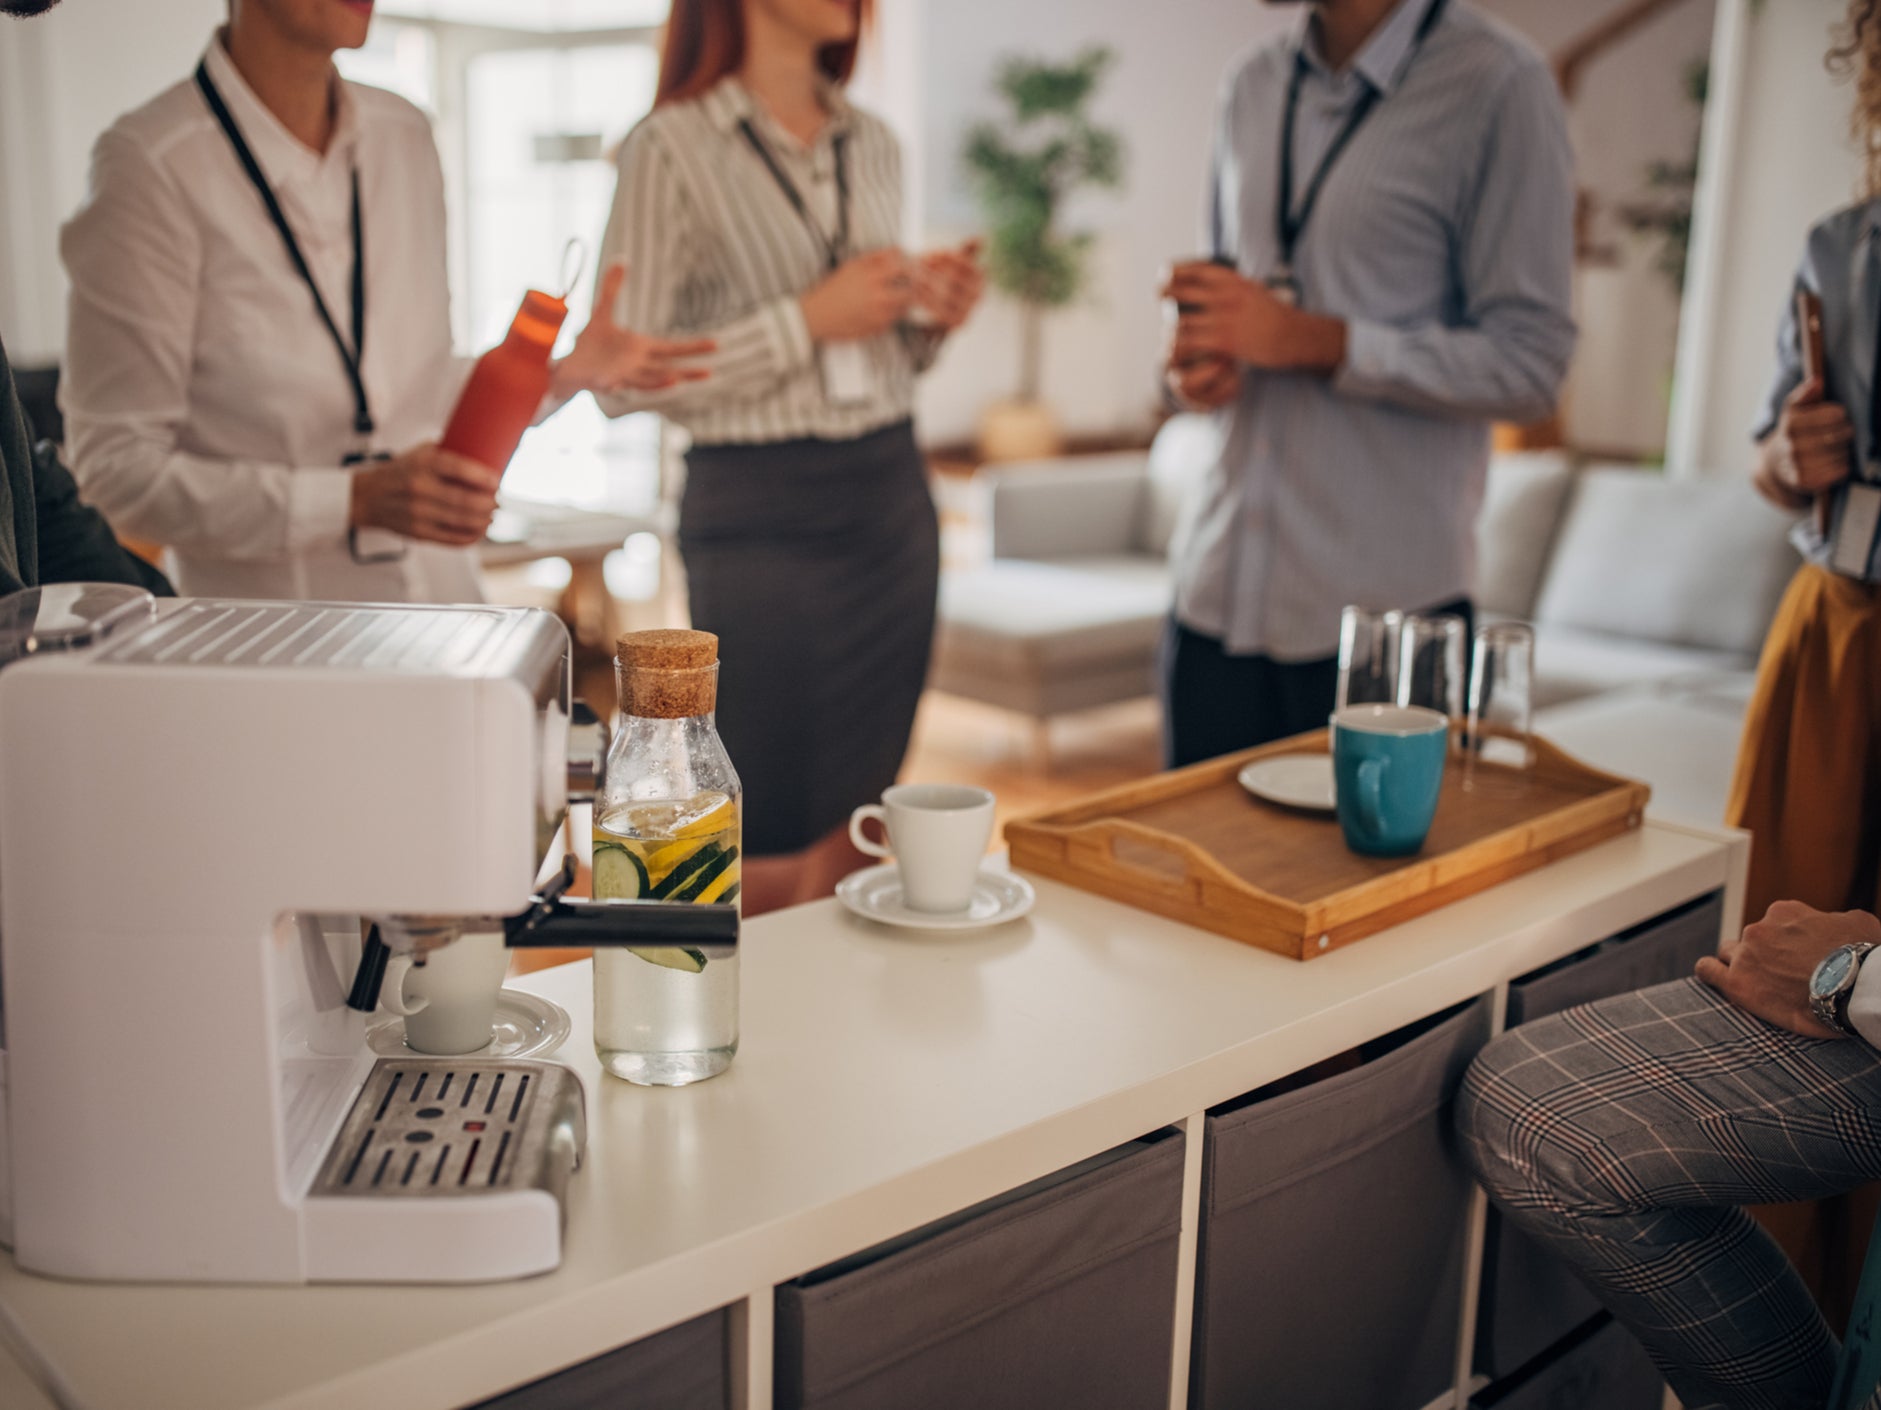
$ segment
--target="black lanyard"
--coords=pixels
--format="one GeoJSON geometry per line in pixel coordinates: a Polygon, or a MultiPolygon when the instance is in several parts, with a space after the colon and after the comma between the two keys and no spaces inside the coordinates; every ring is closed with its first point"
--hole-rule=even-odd
{"type": "Polygon", "coordinates": [[[210,110],[221,127],[278,232],[292,264],[314,300],[315,307],[340,356],[355,399],[354,431],[363,438],[372,436],[375,426],[361,372],[365,326],[365,264],[358,170],[355,164],[351,173],[352,197],[351,218],[354,252],[351,292],[352,342],[349,347],[332,316],[281,207],[257,161],[204,64],[199,64],[194,77],[210,110]]]}
{"type": "MultiPolygon", "coordinates": [[[[1303,47],[1295,55],[1285,106],[1279,157],[1279,188],[1276,212],[1276,227],[1282,276],[1290,279],[1296,245],[1313,211],[1327,175],[1351,139],[1376,106],[1381,95],[1369,82],[1342,129],[1337,133],[1309,181],[1296,214],[1294,207],[1294,130],[1300,90],[1308,64],[1303,47]]],[[[1448,0],[1432,0],[1416,32],[1407,60],[1414,56],[1441,17],[1448,0]]]]}
{"type": "Polygon", "coordinates": [[[801,193],[748,118],[739,120],[741,131],[803,223],[823,248],[829,270],[835,271],[847,256],[850,239],[850,205],[846,158],[846,133],[837,133],[832,141],[835,179],[838,199],[838,224],[834,240],[828,237],[811,214],[801,193]]]}

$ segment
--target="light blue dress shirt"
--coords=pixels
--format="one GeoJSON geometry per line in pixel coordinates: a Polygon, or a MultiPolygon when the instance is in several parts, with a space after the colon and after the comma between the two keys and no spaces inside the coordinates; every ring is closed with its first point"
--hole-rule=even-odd
{"type": "Polygon", "coordinates": [[[1260,280],[1279,266],[1276,214],[1279,133],[1295,57],[1306,63],[1295,128],[1296,202],[1368,84],[1382,95],[1329,172],[1293,257],[1303,307],[1347,321],[1347,359],[1334,377],[1246,370],[1237,400],[1221,412],[1222,452],[1189,508],[1173,549],[1179,620],[1236,652],[1301,662],[1334,654],[1341,606],[1424,608],[1469,594],[1475,565],[1474,526],[1483,493],[1492,420],[1533,421],[1551,413],[1575,340],[1570,301],[1575,191],[1563,110],[1548,65],[1523,39],[1454,0],[1419,47],[1415,35],[1432,0],[1402,0],[1343,72],[1331,72],[1319,58],[1309,20],[1292,37],[1261,46],[1229,73],[1220,103],[1208,228],[1214,251],[1232,257],[1242,274],[1260,280]]]}
{"type": "MultiPolygon", "coordinates": [[[[1860,481],[1881,482],[1881,444],[1877,444],[1870,411],[1881,310],[1881,202],[1880,198],[1843,209],[1817,223],[1809,232],[1793,288],[1808,288],[1821,298],[1826,397],[1844,407],[1854,427],[1851,475],[1860,481]]],[[[1804,378],[1792,291],[1780,318],[1776,375],[1752,434],[1759,442],[1775,428],[1785,402],[1804,378]]],[[[1807,560],[1827,567],[1830,550],[1809,515],[1799,523],[1791,538],[1807,560]]],[[[1878,546],[1865,579],[1871,583],[1881,582],[1881,550],[1878,546]]]]}

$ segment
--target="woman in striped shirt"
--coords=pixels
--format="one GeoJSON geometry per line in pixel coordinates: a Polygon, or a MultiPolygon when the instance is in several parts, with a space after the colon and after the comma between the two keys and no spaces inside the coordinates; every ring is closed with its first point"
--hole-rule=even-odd
{"type": "Polygon", "coordinates": [[[674,0],[654,111],[624,142],[603,265],[624,261],[632,272],[617,313],[650,333],[687,333],[716,341],[709,382],[602,400],[611,413],[657,408],[692,434],[679,528],[694,626],[722,638],[718,725],[746,788],[745,908],[752,913],[822,895],[859,860],[843,829],[850,811],[893,782],[905,753],[931,647],[938,574],[938,524],[910,421],[915,379],[971,311],[983,287],[973,245],[909,258],[898,248],[901,200],[900,150],[887,126],[843,97],[870,0],[674,0]]]}

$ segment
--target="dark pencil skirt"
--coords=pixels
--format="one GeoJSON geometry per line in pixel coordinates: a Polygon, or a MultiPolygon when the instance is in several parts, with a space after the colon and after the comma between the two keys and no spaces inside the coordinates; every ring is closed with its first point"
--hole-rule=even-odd
{"type": "Polygon", "coordinates": [[[904,757],[929,663],[938,588],[938,519],[910,422],[904,421],[854,440],[695,447],[687,456],[688,476],[680,511],[679,544],[687,569],[692,624],[721,638],[717,725],[745,790],[744,840],[747,853],[761,856],[794,853],[813,844],[893,783],[904,757]]]}

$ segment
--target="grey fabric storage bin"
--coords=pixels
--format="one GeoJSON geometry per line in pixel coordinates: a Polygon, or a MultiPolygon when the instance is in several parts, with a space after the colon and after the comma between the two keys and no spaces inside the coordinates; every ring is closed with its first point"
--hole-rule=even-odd
{"type": "MultiPolygon", "coordinates": [[[[1510,985],[1507,1025],[1511,1027],[1593,1000],[1689,976],[1698,958],[1716,950],[1723,913],[1723,895],[1713,893],[1568,959],[1517,980],[1510,985]]],[[[1546,1350],[1600,1310],[1600,1304],[1552,1253],[1491,1211],[1485,1246],[1485,1269],[1476,1357],[1477,1369],[1493,1378],[1506,1376],[1546,1350]]]]}
{"type": "Polygon", "coordinates": [[[484,1402],[474,1410],[730,1410],[728,1313],[722,1308],[484,1402]]]}
{"type": "Polygon", "coordinates": [[[776,1292],[774,1403],[778,1410],[1036,1410],[1053,1405],[1095,1410],[1163,1410],[1169,1400],[1184,1143],[1172,1132],[1161,1132],[781,1287],[776,1292]]]}
{"type": "Polygon", "coordinates": [[[1362,1066],[1298,1089],[1210,1112],[1207,1122],[1190,1406],[1205,1410],[1419,1410],[1453,1385],[1471,1183],[1454,1150],[1449,1107],[1462,1075],[1488,1036],[1490,1009],[1487,997],[1372,1046],[1362,1066]]]}
{"type": "Polygon", "coordinates": [[[1471,1410],[1660,1410],[1667,1386],[1642,1345],[1620,1325],[1605,1314],[1536,1367],[1526,1369],[1513,1379],[1489,1387],[1470,1400],[1471,1410]]]}

